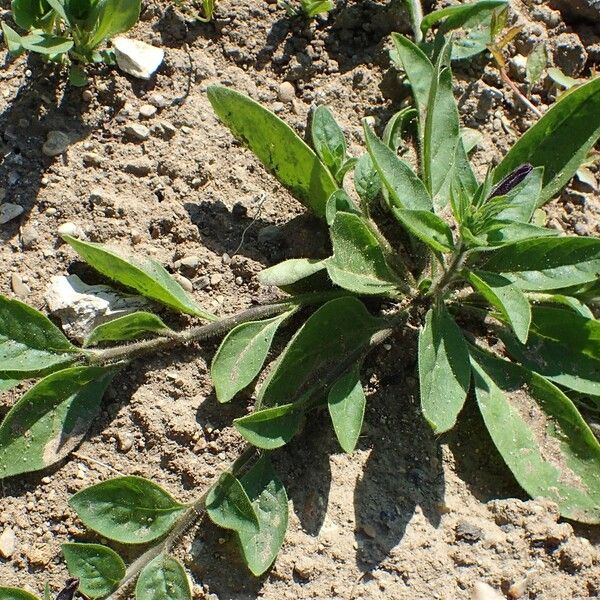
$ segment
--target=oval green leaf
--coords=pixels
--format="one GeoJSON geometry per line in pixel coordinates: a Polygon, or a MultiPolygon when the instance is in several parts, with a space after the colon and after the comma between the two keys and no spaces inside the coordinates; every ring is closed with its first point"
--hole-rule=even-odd
{"type": "Polygon", "coordinates": [[[216,484],[210,490],[207,496],[205,506],[211,520],[220,527],[237,531],[248,531],[252,533],[257,533],[259,529],[258,518],[252,504],[239,480],[230,473],[224,472],[216,484]]]}
{"type": "Polygon", "coordinates": [[[87,347],[104,342],[121,341],[126,341],[147,336],[150,334],[165,335],[173,335],[174,332],[157,316],[151,313],[139,311],[112,320],[106,323],[101,324],[92,331],[85,341],[84,346],[87,347]]]}
{"type": "Polygon", "coordinates": [[[303,419],[304,411],[294,403],[290,403],[256,411],[248,415],[234,420],[234,426],[245,439],[253,445],[261,449],[272,450],[283,446],[291,440],[299,430],[303,419]]]}
{"type": "Polygon", "coordinates": [[[114,367],[74,367],[48,375],[25,394],[10,410],[0,426],[0,479],[11,476],[43,469],[60,461],[78,446],[99,411],[104,392],[117,371],[114,367]]]}
{"type": "Polygon", "coordinates": [[[108,539],[127,544],[140,544],[149,542],[166,534],[185,509],[185,506],[173,499],[167,492],[157,485],[141,477],[127,476],[113,479],[87,488],[76,494],[69,500],[69,504],[76,512],[85,525],[108,539]]]}
{"type": "Polygon", "coordinates": [[[161,554],[147,565],[142,571],[138,579],[135,590],[135,600],[191,600],[192,592],[189,579],[181,563],[173,557],[161,554]]]}
{"type": "Polygon", "coordinates": [[[408,231],[417,238],[438,252],[448,253],[454,251],[454,242],[451,229],[445,221],[433,213],[427,210],[406,210],[392,207],[393,214],[408,231]]]}
{"type": "Polygon", "coordinates": [[[90,598],[101,598],[110,594],[118,585],[125,575],[126,571],[126,566],[118,554],[108,547],[97,544],[77,543],[62,544],[62,549],[69,573],[80,580],[79,591],[90,598]]]}
{"type": "Polygon", "coordinates": [[[0,587],[0,600],[39,600],[38,597],[22,589],[5,587],[0,587]]]}
{"type": "Polygon", "coordinates": [[[572,402],[555,386],[532,371],[472,348],[471,353],[477,401],[487,428],[502,457],[519,483],[531,497],[545,497],[556,503],[562,516],[586,523],[600,523],[600,445],[572,402]]]}
{"type": "Polygon", "coordinates": [[[308,145],[284,122],[275,115],[250,98],[233,90],[220,86],[214,85],[208,87],[208,98],[216,114],[227,125],[234,135],[248,146],[258,158],[290,192],[319,216],[324,217],[327,199],[338,187],[332,175],[308,145]]]}
{"type": "Polygon", "coordinates": [[[336,121],[330,109],[326,106],[318,106],[314,111],[311,123],[311,134],[314,148],[317,154],[325,165],[330,169],[333,174],[337,173],[345,161],[347,148],[344,133],[336,121]]]}

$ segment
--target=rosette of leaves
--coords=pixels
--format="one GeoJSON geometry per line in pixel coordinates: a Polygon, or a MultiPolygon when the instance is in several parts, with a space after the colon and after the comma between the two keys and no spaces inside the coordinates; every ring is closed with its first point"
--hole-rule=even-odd
{"type": "Polygon", "coordinates": [[[131,29],[139,19],[141,7],[141,0],[12,0],[11,7],[13,20],[19,28],[26,32],[23,36],[3,21],[2,28],[5,42],[11,54],[18,55],[27,52],[34,52],[51,62],[70,65],[70,80],[73,85],[82,86],[88,82],[81,65],[92,63],[114,64],[114,56],[111,50],[101,47],[110,39],[131,29]]]}

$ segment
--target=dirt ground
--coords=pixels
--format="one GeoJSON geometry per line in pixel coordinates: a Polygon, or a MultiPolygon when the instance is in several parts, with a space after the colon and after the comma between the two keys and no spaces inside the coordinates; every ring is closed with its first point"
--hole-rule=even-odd
{"type": "MultiPolygon", "coordinates": [[[[215,119],[205,94],[208,84],[221,83],[252,95],[303,133],[311,105],[329,104],[345,130],[354,156],[362,152],[361,117],[373,115],[379,128],[396,111],[407,94],[388,58],[390,31],[409,32],[403,13],[382,1],[343,1],[332,15],[307,25],[288,18],[273,0],[221,0],[216,21],[208,25],[187,23],[166,1],[145,1],[142,21],[131,35],[166,49],[165,63],[152,82],[133,80],[113,69],[98,68],[87,91],[65,87],[64,76],[31,59],[6,60],[0,73],[0,200],[22,206],[22,215],[0,227],[0,292],[45,309],[44,293],[53,274],[76,273],[89,283],[101,282],[56,236],[59,225],[72,222],[85,237],[152,256],[193,284],[195,299],[209,310],[225,316],[276,294],[258,285],[256,272],[287,257],[321,255],[327,243],[324,230],[215,119]],[[53,160],[41,152],[49,130],[65,132],[72,141],[67,151],[53,160]],[[159,108],[153,116],[143,117],[139,109],[149,104],[159,108]],[[296,97],[287,97],[284,82],[292,82],[296,97]]],[[[223,600],[284,599],[376,600],[467,599],[475,582],[486,582],[510,599],[564,600],[600,597],[600,530],[560,520],[553,504],[527,499],[497,455],[471,403],[456,430],[436,440],[419,414],[414,376],[416,340],[410,336],[375,354],[367,366],[368,412],[359,447],[351,456],[340,453],[327,419],[314,419],[303,435],[277,456],[277,467],[290,496],[290,527],[276,565],[263,577],[255,580],[242,565],[230,536],[206,523],[182,542],[179,554],[194,579],[194,597],[223,600]]],[[[141,362],[117,378],[107,393],[104,410],[75,456],[48,472],[3,481],[0,500],[0,532],[11,527],[18,543],[10,559],[0,559],[0,585],[22,586],[40,594],[46,579],[56,592],[67,578],[59,549],[64,541],[94,539],[65,504],[71,493],[120,473],[150,477],[181,500],[193,500],[237,454],[242,443],[230,421],[246,412],[250,397],[219,406],[206,371],[215,345],[172,352],[141,362]]],[[[496,71],[482,58],[456,67],[456,92],[464,124],[485,134],[475,158],[480,173],[499,158],[533,119],[503,86],[496,71]]],[[[544,1],[513,2],[513,16],[526,24],[510,52],[526,56],[537,42],[546,40],[551,61],[572,77],[584,77],[600,66],[600,37],[591,24],[567,22],[544,1]]],[[[600,198],[576,183],[546,208],[550,226],[579,234],[600,236],[600,198]]],[[[533,90],[532,101],[544,112],[557,93],[547,77],[533,90]]],[[[0,398],[1,417],[26,386],[0,398]]],[[[517,58],[510,65],[514,79],[522,82],[522,66],[517,58]]],[[[165,316],[173,326],[183,326],[186,320],[165,316]]],[[[2,0],[3,18],[8,19],[8,0],[2,0]]]]}

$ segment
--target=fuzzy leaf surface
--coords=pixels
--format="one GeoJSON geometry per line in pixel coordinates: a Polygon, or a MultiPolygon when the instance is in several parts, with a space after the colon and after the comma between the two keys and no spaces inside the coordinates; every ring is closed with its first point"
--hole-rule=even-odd
{"type": "Polygon", "coordinates": [[[360,379],[359,365],[358,364],[341,377],[331,386],[328,396],[328,408],[339,444],[345,452],[349,453],[354,450],[358,441],[362,428],[366,403],[366,399],[360,379]]]}
{"type": "Polygon", "coordinates": [[[172,556],[160,554],[143,569],[138,579],[135,590],[135,600],[192,600],[192,592],[188,576],[180,562],[172,556]]]}
{"type": "Polygon", "coordinates": [[[132,340],[141,337],[146,337],[150,334],[163,335],[168,335],[174,333],[159,317],[151,313],[139,311],[112,320],[96,327],[85,340],[84,346],[86,347],[95,345],[103,342],[122,341],[132,340]]]}
{"type": "Polygon", "coordinates": [[[259,529],[258,519],[251,502],[239,480],[230,473],[224,472],[216,484],[212,487],[207,496],[206,503],[206,510],[211,520],[220,527],[237,531],[249,531],[256,534],[259,529]]]}

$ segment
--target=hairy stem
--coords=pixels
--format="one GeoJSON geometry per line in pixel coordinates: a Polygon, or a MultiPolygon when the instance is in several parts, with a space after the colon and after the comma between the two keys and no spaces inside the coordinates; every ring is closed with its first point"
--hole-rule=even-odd
{"type": "Polygon", "coordinates": [[[458,245],[455,250],[445,271],[433,282],[429,292],[429,294],[437,298],[440,298],[446,290],[449,285],[453,281],[456,274],[459,271],[463,264],[466,256],[466,249],[462,241],[459,241],[458,245]]]}

